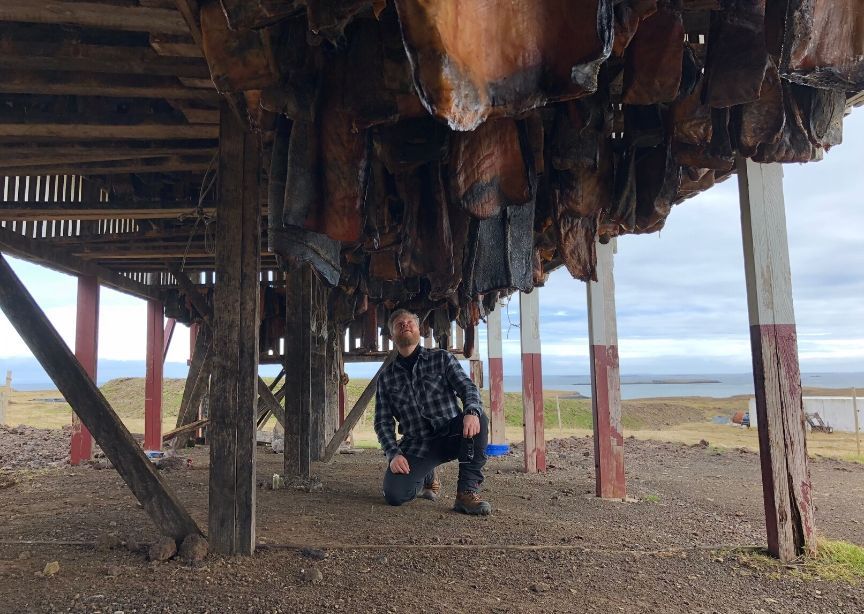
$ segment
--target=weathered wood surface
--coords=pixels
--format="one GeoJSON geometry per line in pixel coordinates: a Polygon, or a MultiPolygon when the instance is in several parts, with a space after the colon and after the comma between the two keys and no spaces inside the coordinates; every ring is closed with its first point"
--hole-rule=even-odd
{"type": "Polygon", "coordinates": [[[35,42],[19,40],[0,39],[0,69],[50,71],[78,71],[111,74],[172,76],[211,79],[207,63],[201,59],[161,56],[150,48],[142,47],[85,44],[72,41],[46,41],[35,42]]]}
{"type": "Polygon", "coordinates": [[[162,355],[163,365],[167,358],[167,354],[170,348],[171,341],[172,341],[176,326],[176,321],[173,317],[166,320],[163,336],[163,350],[162,355]]]}
{"type": "Polygon", "coordinates": [[[111,162],[94,163],[84,162],[71,162],[60,164],[43,164],[15,167],[14,172],[18,175],[83,175],[87,176],[98,175],[134,174],[178,172],[198,172],[202,173],[210,167],[211,157],[207,156],[202,157],[168,156],[131,160],[122,160],[111,162]]]}
{"type": "MultiPolygon", "coordinates": [[[[271,414],[275,416],[278,422],[284,429],[285,425],[285,412],[279,401],[264,381],[259,376],[258,381],[259,409],[259,414],[263,411],[271,414]]],[[[256,417],[256,427],[258,423],[258,417],[256,417]]]]}
{"type": "Polygon", "coordinates": [[[10,230],[0,228],[0,250],[27,260],[67,274],[90,276],[97,277],[102,285],[140,298],[161,300],[161,295],[159,289],[133,280],[96,264],[72,255],[68,249],[51,245],[42,241],[23,236],[10,230]]]}
{"type": "Polygon", "coordinates": [[[341,444],[348,436],[359,421],[368,405],[375,395],[377,388],[377,383],[381,374],[394,360],[396,352],[392,351],[387,357],[353,406],[350,412],[346,415],[343,423],[330,440],[321,459],[322,462],[330,462],[341,444]]]}
{"type": "Polygon", "coordinates": [[[189,435],[196,430],[208,424],[209,422],[209,418],[203,418],[173,429],[162,436],[163,443],[167,442],[181,435],[189,435]]]}
{"type": "Polygon", "coordinates": [[[243,128],[232,114],[223,110],[220,128],[220,157],[219,166],[220,192],[223,206],[217,219],[216,282],[213,313],[214,351],[209,430],[210,442],[209,526],[211,551],[223,554],[252,554],[255,548],[256,466],[255,462],[258,374],[260,226],[259,188],[260,184],[260,153],[257,139],[243,128]]]}
{"type": "MultiPolygon", "coordinates": [[[[157,219],[166,219],[195,215],[198,211],[193,203],[162,202],[158,201],[136,202],[106,202],[102,203],[62,202],[36,202],[0,201],[0,221],[9,220],[47,220],[70,219],[78,220],[157,219]]],[[[205,215],[214,216],[217,206],[209,202],[202,210],[205,215]]]]}
{"type": "Polygon", "coordinates": [[[311,283],[311,269],[307,266],[302,267],[290,266],[286,274],[286,317],[284,370],[285,368],[285,441],[283,469],[285,476],[309,477],[311,467],[309,420],[308,382],[311,368],[311,355],[308,350],[309,346],[309,306],[310,292],[307,288],[311,283]]]}
{"type": "Polygon", "coordinates": [[[216,103],[220,100],[215,88],[211,90],[185,87],[174,78],[148,75],[108,75],[100,73],[61,71],[29,72],[14,70],[4,70],[4,79],[0,81],[0,93],[9,94],[27,94],[65,96],[96,96],[130,98],[160,98],[174,100],[193,100],[201,102],[216,103]]]}
{"type": "Polygon", "coordinates": [[[737,163],[753,366],[768,547],[769,551],[783,561],[790,561],[807,551],[815,550],[814,507],[807,455],[806,438],[795,325],[782,182],[783,172],[780,164],[760,164],[740,158],[737,163]]]}
{"type": "MultiPolygon", "coordinates": [[[[201,326],[197,336],[178,414],[175,430],[180,428],[196,420],[202,399],[209,386],[210,376],[212,368],[212,334],[207,326],[201,326]]],[[[180,449],[185,446],[189,436],[178,436],[173,443],[174,450],[180,449]]]]}
{"type": "Polygon", "coordinates": [[[124,139],[139,140],[162,139],[210,139],[219,138],[218,126],[206,124],[197,125],[162,123],[155,122],[134,124],[88,123],[12,122],[0,120],[0,137],[33,138],[43,137],[80,140],[85,139],[124,139]]]}
{"type": "Polygon", "coordinates": [[[589,281],[586,286],[589,332],[589,353],[591,361],[592,408],[594,437],[595,489],[598,497],[623,499],[626,495],[626,487],[624,467],[624,442],[621,421],[620,373],[619,369],[613,264],[614,240],[605,245],[598,242],[595,247],[597,255],[597,281],[589,281]]]}
{"type": "Polygon", "coordinates": [[[4,0],[0,5],[0,22],[22,22],[73,25],[105,29],[185,35],[189,34],[188,26],[177,11],[173,10],[99,4],[100,3],[50,1],[35,3],[24,0],[4,0]]]}
{"type": "Polygon", "coordinates": [[[179,540],[193,533],[200,534],[199,528],[170,488],[163,480],[150,461],[42,311],[14,273],[4,257],[0,254],[0,307],[70,405],[93,436],[108,458],[161,532],[179,540]]]}

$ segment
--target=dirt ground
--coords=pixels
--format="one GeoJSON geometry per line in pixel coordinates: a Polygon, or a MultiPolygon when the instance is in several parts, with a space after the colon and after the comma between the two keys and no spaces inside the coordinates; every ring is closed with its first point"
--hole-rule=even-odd
{"type": "MultiPolygon", "coordinates": [[[[445,495],[440,502],[417,501],[400,508],[384,506],[379,488],[385,459],[375,450],[337,456],[332,464],[314,466],[324,488],[318,491],[258,488],[258,553],[252,558],[211,557],[193,568],[180,562],[148,563],[144,554],[121,547],[97,549],[95,542],[109,534],[127,542],[147,543],[158,538],[155,529],[114,470],[68,466],[4,471],[0,483],[0,611],[7,612],[417,612],[781,612],[864,613],[864,586],[802,578],[793,569],[765,570],[748,565],[731,548],[762,545],[765,540],[758,461],[756,453],[628,439],[625,446],[630,503],[601,501],[593,496],[594,476],[591,439],[580,437],[549,442],[549,471],[542,475],[524,475],[519,452],[489,461],[484,495],[495,505],[492,517],[470,518],[451,512],[456,466],[447,465],[443,474],[445,495]],[[50,577],[41,574],[47,562],[58,561],[60,571],[50,577]],[[321,572],[320,581],[308,582],[312,568],[321,572]],[[302,546],[321,548],[323,552],[300,552],[302,546]]],[[[820,458],[811,463],[820,534],[864,545],[864,465],[820,458]]],[[[207,449],[191,450],[192,467],[163,473],[204,530],[207,522],[207,449]]],[[[258,473],[261,484],[272,483],[272,475],[281,470],[281,456],[259,446],[258,473]]]]}

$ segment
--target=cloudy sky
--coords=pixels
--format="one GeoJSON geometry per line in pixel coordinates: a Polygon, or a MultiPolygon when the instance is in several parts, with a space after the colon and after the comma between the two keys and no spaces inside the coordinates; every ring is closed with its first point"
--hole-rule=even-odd
{"type": "MultiPolygon", "coordinates": [[[[616,296],[621,367],[624,374],[745,373],[751,368],[737,184],[734,178],[675,208],[661,234],[620,238],[615,263],[616,296]]],[[[864,152],[864,111],[856,110],[844,123],[844,144],[833,149],[820,163],[784,166],[786,207],[796,315],[802,372],[864,371],[864,174],[861,163],[864,152]]],[[[555,272],[540,293],[544,374],[587,374],[586,288],[562,270],[555,272]]],[[[145,303],[103,288],[101,298],[100,359],[143,360],[145,353],[145,303]]],[[[68,343],[74,343],[76,279],[13,259],[13,266],[68,343]]],[[[518,325],[518,298],[514,297],[503,315],[505,364],[508,374],[518,373],[519,336],[518,325]]],[[[0,371],[4,358],[30,356],[29,350],[6,319],[0,314],[0,371]]],[[[177,332],[167,360],[184,363],[188,355],[188,336],[184,327],[177,332]]],[[[485,354],[485,331],[481,331],[482,348],[485,354]]]]}

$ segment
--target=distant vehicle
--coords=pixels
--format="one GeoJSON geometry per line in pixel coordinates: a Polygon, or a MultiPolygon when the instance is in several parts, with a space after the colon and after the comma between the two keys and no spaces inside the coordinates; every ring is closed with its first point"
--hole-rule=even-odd
{"type": "Polygon", "coordinates": [[[741,422],[742,426],[745,426],[750,429],[751,425],[749,411],[747,413],[746,411],[741,422]]]}

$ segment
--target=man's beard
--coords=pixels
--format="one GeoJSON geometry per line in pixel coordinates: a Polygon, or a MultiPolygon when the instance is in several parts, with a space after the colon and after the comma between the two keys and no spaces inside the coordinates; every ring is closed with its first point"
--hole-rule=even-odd
{"type": "Polygon", "coordinates": [[[419,332],[415,333],[412,331],[406,331],[395,334],[394,343],[399,347],[408,347],[419,344],[420,337],[419,332]]]}

